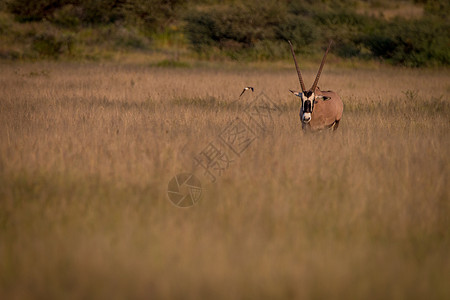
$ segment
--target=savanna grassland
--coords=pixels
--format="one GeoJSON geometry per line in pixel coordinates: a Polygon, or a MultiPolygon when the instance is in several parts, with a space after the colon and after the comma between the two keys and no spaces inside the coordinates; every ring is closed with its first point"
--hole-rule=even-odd
{"type": "MultiPolygon", "coordinates": [[[[450,249],[449,151],[450,147],[450,74],[447,69],[426,70],[373,66],[365,69],[326,64],[319,86],[339,92],[344,102],[344,116],[336,133],[303,134],[298,117],[299,101],[287,91],[299,87],[295,69],[289,64],[269,68],[232,65],[227,67],[159,68],[136,64],[39,62],[35,63],[2,63],[0,75],[0,298],[5,299],[162,298],[209,299],[300,298],[309,299],[449,299],[450,249]],[[233,120],[244,115],[242,108],[261,92],[279,106],[279,112],[273,115],[273,130],[259,136],[213,184],[201,177],[204,189],[201,200],[192,208],[177,208],[167,198],[167,183],[173,176],[192,167],[193,157],[208,145],[233,120]],[[248,92],[238,100],[239,93],[247,84],[256,88],[254,94],[248,92]]],[[[316,64],[303,71],[307,86],[311,84],[317,68],[316,64]]]]}

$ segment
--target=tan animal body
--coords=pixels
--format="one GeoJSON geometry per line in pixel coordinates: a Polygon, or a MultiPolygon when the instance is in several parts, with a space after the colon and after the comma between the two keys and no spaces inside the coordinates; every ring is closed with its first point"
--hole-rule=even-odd
{"type": "Polygon", "coordinates": [[[315,80],[312,86],[309,90],[306,90],[291,42],[289,41],[301,88],[301,92],[298,92],[290,90],[293,94],[301,98],[300,119],[303,130],[309,130],[316,131],[328,128],[335,130],[338,128],[343,112],[343,103],[340,97],[333,91],[321,91],[317,85],[325,62],[326,57],[331,47],[331,41],[324,55],[315,80]]]}

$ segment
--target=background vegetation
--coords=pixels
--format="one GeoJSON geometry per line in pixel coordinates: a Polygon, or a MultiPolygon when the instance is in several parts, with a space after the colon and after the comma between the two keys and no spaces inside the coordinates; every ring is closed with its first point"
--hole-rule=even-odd
{"type": "Polygon", "coordinates": [[[450,11],[449,1],[442,0],[388,1],[381,0],[365,1],[351,0],[329,1],[325,0],[317,1],[308,0],[298,1],[243,1],[127,0],[86,1],[82,0],[1,0],[0,5],[0,57],[7,59],[33,59],[46,58],[91,59],[111,58],[117,52],[163,53],[171,60],[177,60],[183,57],[217,60],[232,59],[243,61],[254,61],[288,59],[289,53],[286,49],[286,39],[292,40],[297,50],[305,57],[318,57],[331,39],[335,41],[334,54],[344,59],[379,60],[392,64],[416,67],[425,66],[448,66],[450,62],[450,22],[448,18],[450,11]]]}

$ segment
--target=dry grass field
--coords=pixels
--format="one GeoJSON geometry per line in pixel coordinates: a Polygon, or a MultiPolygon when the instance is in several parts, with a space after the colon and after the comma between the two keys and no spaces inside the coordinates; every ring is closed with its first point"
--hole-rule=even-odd
{"type": "MultiPolygon", "coordinates": [[[[298,117],[299,101],[287,91],[299,87],[294,67],[288,64],[276,68],[212,67],[169,69],[127,64],[43,62],[18,64],[2,63],[0,74],[0,299],[159,299],[259,299],[263,298],[338,299],[450,299],[450,200],[449,183],[450,161],[450,73],[446,70],[417,70],[382,67],[360,68],[325,66],[319,86],[337,91],[344,100],[344,116],[336,133],[303,134],[298,117]],[[192,170],[193,159],[237,117],[245,119],[244,107],[261,92],[278,105],[270,132],[260,133],[239,158],[235,157],[214,184],[201,171],[195,170],[204,187],[201,200],[191,208],[178,208],[167,199],[167,184],[175,174],[192,170]],[[256,90],[237,100],[242,88],[251,84],[256,90]]],[[[304,71],[306,85],[312,84],[316,65],[304,71]]]]}

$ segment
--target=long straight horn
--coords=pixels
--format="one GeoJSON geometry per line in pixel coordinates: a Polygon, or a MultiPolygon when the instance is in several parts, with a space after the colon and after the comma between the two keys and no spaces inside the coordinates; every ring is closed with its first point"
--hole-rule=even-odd
{"type": "Polygon", "coordinates": [[[330,49],[332,44],[332,40],[331,39],[328,47],[324,55],[320,66],[315,80],[313,84],[313,85],[310,90],[313,92],[314,92],[318,83],[323,67],[328,53],[330,49]]]}
{"type": "Polygon", "coordinates": [[[295,65],[299,80],[301,86],[302,92],[306,91],[306,90],[301,74],[300,69],[299,69],[295,54],[293,47],[289,39],[288,42],[290,46],[291,51],[294,61],[295,65]]]}

